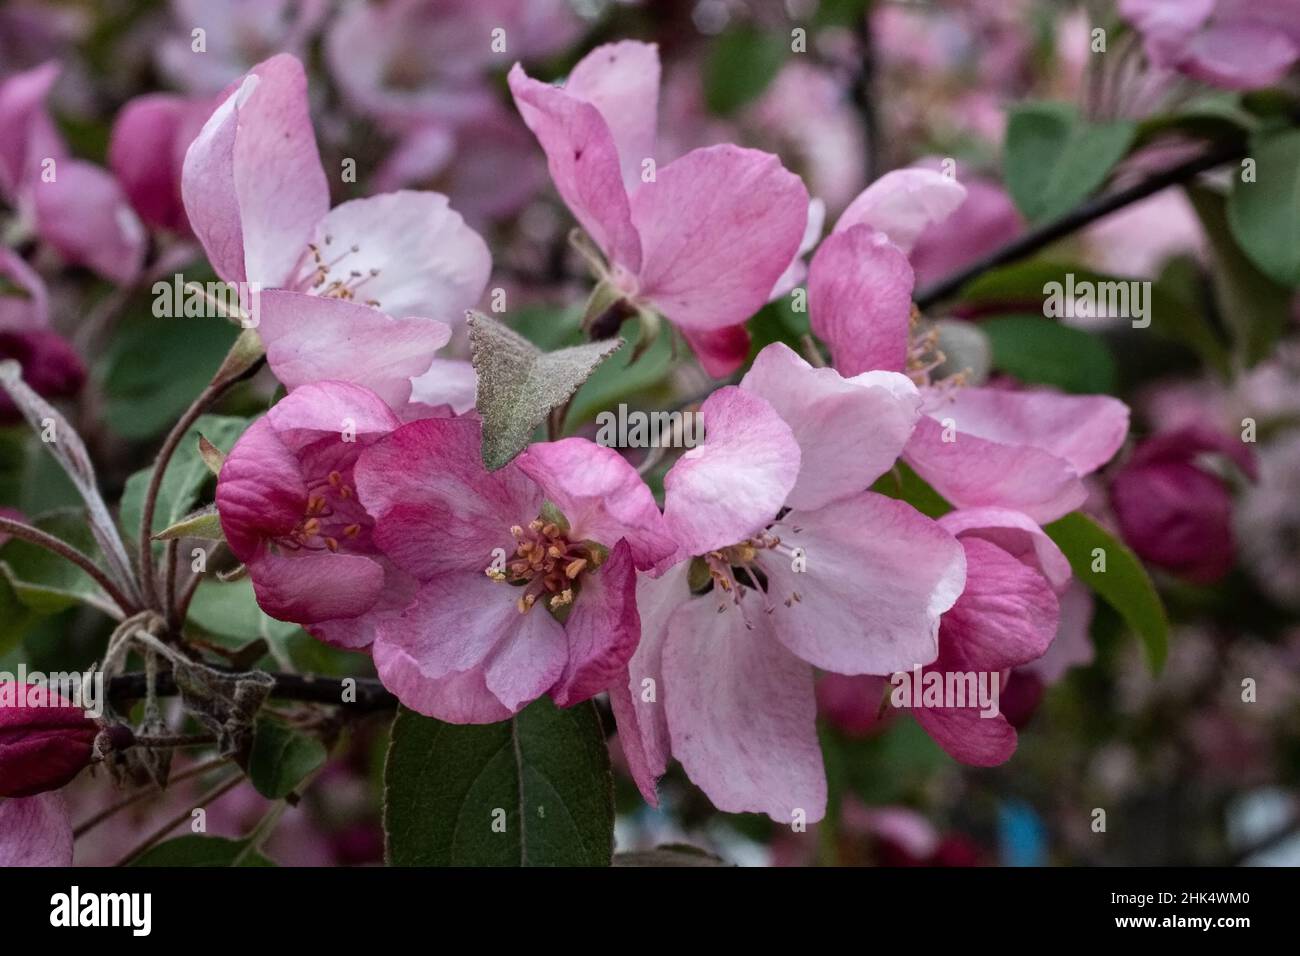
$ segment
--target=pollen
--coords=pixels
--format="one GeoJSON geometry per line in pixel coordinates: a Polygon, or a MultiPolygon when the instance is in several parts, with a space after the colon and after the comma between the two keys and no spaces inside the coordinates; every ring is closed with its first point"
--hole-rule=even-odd
{"type": "Polygon", "coordinates": [[[550,611],[559,611],[573,604],[580,590],[584,576],[598,568],[606,557],[605,549],[596,542],[571,540],[567,521],[549,504],[541,516],[529,522],[527,526],[513,525],[508,529],[514,541],[514,556],[503,569],[487,568],[487,576],[495,581],[523,587],[525,592],[516,600],[516,608],[524,614],[539,602],[550,611]]]}

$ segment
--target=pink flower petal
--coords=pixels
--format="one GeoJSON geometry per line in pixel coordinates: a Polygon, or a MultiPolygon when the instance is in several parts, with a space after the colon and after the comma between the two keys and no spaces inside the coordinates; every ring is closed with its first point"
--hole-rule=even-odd
{"type": "Polygon", "coordinates": [[[957,507],[1001,506],[1020,510],[1039,523],[1051,522],[1081,505],[1087,496],[1080,479],[1106,463],[1124,442],[1128,427],[1128,408],[1121,401],[1105,396],[1072,396],[1043,391],[1021,392],[974,387],[957,389],[941,397],[935,393],[908,446],[905,459],[942,495],[957,507]],[[945,421],[954,425],[953,440],[945,442],[945,421]]]}
{"type": "MultiPolygon", "coordinates": [[[[331,267],[323,289],[332,281],[353,282],[355,300],[372,304],[393,316],[419,316],[457,325],[463,322],[465,311],[477,305],[487,284],[491,268],[491,256],[483,239],[448,204],[447,197],[435,192],[400,191],[346,202],[329,211],[316,226],[311,239],[326,262],[338,262],[331,267]]],[[[303,267],[302,278],[314,283],[314,261],[308,260],[303,267]]]]}
{"type": "Polygon", "coordinates": [[[642,264],[642,245],[632,221],[628,196],[622,182],[619,153],[611,130],[596,107],[550,85],[529,78],[518,63],[509,73],[509,86],[525,123],[533,131],[547,156],[550,173],[557,190],[583,228],[612,261],[635,274],[642,264]]]}
{"type": "Polygon", "coordinates": [[[114,124],[108,150],[108,163],[142,221],[150,226],[186,236],[191,232],[181,195],[181,173],[186,149],[201,128],[211,110],[211,103],[166,93],[140,95],[128,102],[119,113],[114,124]]]}
{"type": "Polygon", "coordinates": [[[57,790],[27,798],[0,800],[0,867],[69,867],[73,861],[73,830],[64,795],[57,790]]]}
{"type": "Polygon", "coordinates": [[[435,358],[427,371],[412,379],[410,402],[407,413],[410,418],[429,417],[416,412],[415,406],[423,406],[427,409],[436,409],[444,406],[453,414],[462,414],[476,406],[477,376],[471,362],[464,360],[435,358]]]}
{"type": "Polygon", "coordinates": [[[699,409],[707,432],[704,442],[684,453],[665,476],[664,521],[683,555],[698,555],[739,542],[760,530],[775,517],[794,485],[799,472],[800,449],[789,427],[766,401],[751,393],[729,385],[713,393],[699,409]]]}
{"type": "Polygon", "coordinates": [[[890,241],[904,253],[909,253],[919,237],[928,227],[942,222],[955,212],[965,199],[967,190],[954,178],[925,168],[906,168],[888,172],[866,188],[843,212],[834,229],[838,233],[857,225],[865,225],[886,235],[890,241]]]}
{"type": "Polygon", "coordinates": [[[1071,568],[1068,560],[1056,544],[1039,525],[1020,512],[1005,508],[987,507],[955,510],[939,518],[939,524],[958,539],[977,538],[990,542],[1039,572],[1059,593],[1071,578],[1071,568]]]}
{"type": "Polygon", "coordinates": [[[50,61],[11,76],[0,83],[0,194],[12,202],[32,170],[33,158],[38,163],[43,157],[32,156],[42,140],[50,140],[51,126],[44,108],[45,101],[60,72],[59,63],[50,61]]]}
{"type": "Polygon", "coordinates": [[[652,493],[635,469],[615,449],[599,446],[586,439],[577,437],[531,445],[517,460],[519,468],[540,486],[546,498],[557,506],[569,521],[573,540],[593,540],[611,549],[618,540],[627,538],[638,569],[648,569],[675,551],[675,545],[667,530],[652,493]]]}
{"type": "Polygon", "coordinates": [[[774,529],[785,546],[804,549],[805,570],[796,572],[794,559],[777,554],[762,556],[762,568],[768,579],[767,597],[774,609],[768,617],[775,636],[796,655],[822,669],[844,674],[888,674],[932,661],[936,657],[940,615],[952,608],[963,588],[967,568],[962,546],[936,523],[903,502],[866,491],[812,511],[792,511],[774,529]],[[784,602],[797,592],[800,598],[787,607],[784,602]]]}
{"type": "Polygon", "coordinates": [[[611,685],[609,693],[622,747],[639,790],[650,805],[658,806],[656,784],[667,768],[671,748],[664,699],[662,653],[671,614],[689,598],[688,562],[680,562],[658,578],[640,574],[637,582],[636,599],[641,626],[641,639],[628,663],[624,677],[611,685]]]}
{"type": "Polygon", "coordinates": [[[775,343],[762,350],[739,386],[764,398],[790,427],[802,453],[799,477],[786,502],[791,508],[812,509],[866,489],[892,467],[905,446],[920,413],[921,396],[909,378],[894,372],[867,372],[847,380],[832,368],[814,368],[783,343],[775,343]]]}
{"type": "Polygon", "coordinates": [[[49,306],[47,289],[43,280],[17,253],[6,247],[0,247],[0,281],[11,288],[4,295],[0,295],[0,331],[24,331],[49,326],[49,306]]]}
{"type": "Polygon", "coordinates": [[[516,544],[509,530],[512,525],[525,526],[537,516],[543,498],[538,486],[513,464],[488,474],[480,458],[481,422],[467,419],[424,419],[407,424],[361,454],[355,473],[359,497],[375,520],[374,541],[400,567],[423,581],[452,570],[472,571],[481,577],[493,561],[493,549],[502,548],[510,555],[516,544]]]}
{"type": "Polygon", "coordinates": [[[1026,670],[1036,675],[1047,685],[1056,684],[1072,667],[1089,665],[1095,658],[1095,651],[1090,634],[1095,604],[1090,588],[1073,578],[1059,595],[1060,621],[1057,632],[1044,656],[1024,666],[1026,670]]]}
{"type": "Polygon", "coordinates": [[[906,364],[914,276],[905,255],[882,234],[859,224],[829,237],[820,245],[810,265],[808,303],[812,331],[830,348],[834,366],[846,377],[872,370],[904,371],[906,364]]]}
{"type": "Polygon", "coordinates": [[[288,535],[304,514],[307,498],[306,483],[298,460],[280,439],[270,419],[265,417],[253,423],[238,440],[227,456],[220,473],[215,496],[224,534],[231,549],[240,561],[247,562],[260,555],[263,539],[288,535]]]}
{"type": "Polygon", "coordinates": [[[278,619],[307,625],[360,615],[370,610],[378,599],[384,584],[384,572],[379,563],[369,556],[322,551],[311,553],[300,552],[290,556],[266,553],[250,562],[248,566],[258,604],[267,614],[278,619]]]}
{"type": "Polygon", "coordinates": [[[826,780],[816,730],[816,709],[812,668],[783,648],[773,635],[769,616],[757,615],[750,630],[735,607],[718,614],[713,600],[700,598],[687,601],[673,614],[663,652],[664,694],[673,752],[691,778],[723,812],[762,812],[781,824],[794,823],[800,810],[808,823],[822,819],[826,807],[826,780]]]}
{"type": "Polygon", "coordinates": [[[57,162],[55,179],[47,182],[43,179],[33,182],[31,189],[35,203],[37,232],[70,263],[86,266],[105,278],[122,285],[131,283],[140,272],[145,257],[147,237],[143,227],[115,179],[105,170],[91,163],[65,158],[57,162]]]}
{"type": "Polygon", "coordinates": [[[277,378],[290,390],[327,379],[348,382],[367,387],[397,411],[405,407],[411,395],[411,378],[427,371],[437,351],[452,337],[448,325],[429,318],[393,318],[373,308],[344,300],[272,290],[259,294],[258,331],[266,347],[267,360],[277,378]]]}
{"type": "Polygon", "coordinates": [[[716,378],[725,378],[739,369],[747,359],[750,349],[750,338],[744,323],[715,330],[680,330],[706,373],[716,378]]]}
{"type": "Polygon", "coordinates": [[[1052,641],[1059,623],[1059,605],[1051,586],[1040,574],[996,545],[979,538],[966,537],[960,542],[966,553],[967,576],[965,588],[956,603],[943,617],[940,635],[941,655],[935,669],[998,672],[1027,663],[1042,656],[1052,641]]]}
{"type": "Polygon", "coordinates": [[[1003,764],[1013,755],[1017,745],[1017,733],[1004,716],[982,717],[978,708],[953,708],[929,707],[912,709],[912,714],[929,735],[953,758],[968,765],[985,767],[1003,764]]]}
{"type": "Polygon", "coordinates": [[[568,707],[588,699],[617,683],[620,675],[626,675],[627,664],[640,639],[640,627],[636,599],[636,572],[627,540],[621,538],[612,549],[608,559],[596,572],[584,574],[581,589],[564,627],[568,647],[566,667],[550,693],[554,701],[559,707],[568,707]]]}
{"type": "Polygon", "coordinates": [[[655,181],[643,184],[632,197],[631,216],[641,240],[644,261],[638,271],[639,293],[679,327],[696,330],[719,330],[745,321],[766,303],[775,284],[795,256],[805,229],[809,199],[802,182],[772,154],[725,145],[696,150],[658,170],[655,181]]]}
{"type": "Polygon", "coordinates": [[[307,250],[313,229],[329,208],[329,189],[317,150],[308,108],[305,73],[300,62],[289,54],[279,54],[258,65],[213,113],[188,150],[182,173],[182,193],[191,224],[220,277],[229,281],[248,280],[269,289],[284,285],[307,250]]]}
{"type": "Polygon", "coordinates": [[[565,668],[566,644],[563,626],[540,607],[521,615],[516,608],[514,589],[478,573],[450,570],[426,581],[405,613],[381,626],[373,650],[376,667],[386,687],[409,707],[421,713],[455,723],[484,723],[504,719],[549,689],[565,668]]]}
{"type": "Polygon", "coordinates": [[[565,83],[564,92],[596,107],[608,125],[618,152],[624,187],[630,194],[642,184],[642,160],[653,157],[657,123],[657,107],[660,79],[660,65],[657,45],[628,40],[596,47],[574,66],[565,83]]]}

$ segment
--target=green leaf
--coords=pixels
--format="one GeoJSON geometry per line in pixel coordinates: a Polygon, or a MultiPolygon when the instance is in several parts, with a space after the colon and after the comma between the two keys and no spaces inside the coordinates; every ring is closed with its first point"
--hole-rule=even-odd
{"type": "Polygon", "coordinates": [[[904,462],[900,459],[891,471],[880,477],[872,487],[871,491],[907,502],[927,517],[937,518],[952,510],[952,506],[904,462]]]}
{"type": "Polygon", "coordinates": [[[478,374],[477,407],[483,418],[482,458],[489,472],[501,468],[522,451],[551,410],[565,403],[601,362],[625,343],[619,338],[595,342],[545,353],[520,335],[499,322],[479,313],[471,313],[469,324],[473,366],[478,374]]]}
{"type": "MultiPolygon", "coordinates": [[[[1133,281],[1129,278],[1101,273],[1072,264],[1035,259],[994,270],[971,282],[960,291],[960,301],[971,304],[1012,304],[1024,308],[1043,307],[1046,287],[1051,282],[1065,284],[1067,275],[1073,275],[1076,284],[1087,281],[1094,284],[1133,281]]],[[[1185,345],[1223,375],[1229,371],[1230,363],[1224,343],[1211,326],[1197,303],[1188,301],[1163,276],[1151,286],[1149,304],[1151,323],[1149,330],[1163,339],[1185,345]]]]}
{"type": "Polygon", "coordinates": [[[1257,118],[1242,108],[1234,94],[1210,95],[1182,108],[1178,112],[1158,115],[1141,121],[1138,126],[1135,145],[1144,146],[1172,135],[1203,140],[1214,143],[1244,142],[1259,122],[1257,118]]]}
{"type": "Polygon", "coordinates": [[[612,860],[614,808],[610,762],[598,713],[590,702],[561,711],[543,697],[506,722],[488,725],[452,725],[402,709],[394,722],[385,775],[385,825],[387,857],[392,865],[433,866],[463,865],[608,866],[612,860]]]}
{"type": "Polygon", "coordinates": [[[1234,170],[1232,190],[1228,200],[1227,213],[1232,233],[1240,247],[1260,271],[1279,284],[1293,288],[1300,285],[1300,130],[1290,128],[1258,134],[1251,142],[1250,157],[1256,164],[1254,182],[1243,181],[1241,168],[1234,170]]]}
{"type": "Polygon", "coordinates": [[[982,321],[979,325],[992,342],[994,368],[1006,372],[1027,383],[1050,385],[1072,393],[1114,393],[1116,384],[1116,370],[1114,358],[1101,340],[1087,332],[1034,315],[1012,315],[982,321]]]}
{"type": "MultiPolygon", "coordinates": [[[[151,531],[156,534],[187,518],[195,508],[199,495],[206,483],[212,480],[211,471],[200,448],[200,435],[222,451],[228,451],[250,423],[246,418],[228,416],[204,415],[186,432],[169,464],[160,486],[151,531]]],[[[151,467],[136,472],[128,478],[122,497],[119,522],[130,541],[138,534],[144,498],[152,471],[151,467]]]]}
{"type": "Polygon", "coordinates": [[[241,645],[260,636],[273,645],[282,645],[300,629],[297,624],[277,620],[266,615],[257,604],[251,581],[248,576],[232,582],[222,582],[213,578],[205,579],[198,587],[189,609],[188,620],[209,634],[234,640],[241,645]]]}
{"type": "Polygon", "coordinates": [[[2,658],[21,643],[27,631],[40,615],[21,601],[7,575],[0,574],[0,658],[2,658]]]}
{"type": "Polygon", "coordinates": [[[1203,187],[1191,187],[1187,192],[1202,223],[1214,256],[1213,273],[1215,296],[1222,319],[1232,332],[1236,351],[1248,367],[1271,355],[1273,345],[1290,323],[1292,292],[1261,273],[1235,242],[1229,227],[1225,197],[1203,187]]]}
{"type": "Polygon", "coordinates": [[[160,843],[133,860],[129,866],[136,867],[274,867],[274,863],[253,847],[250,841],[191,834],[160,843]]]}
{"type": "Polygon", "coordinates": [[[704,68],[704,85],[706,105],[716,115],[729,115],[761,95],[778,73],[789,51],[789,35],[778,31],[764,31],[748,27],[741,27],[724,33],[714,41],[704,68]]]}
{"type": "Polygon", "coordinates": [[[170,540],[185,537],[190,537],[221,541],[226,540],[215,506],[208,506],[189,515],[159,532],[154,537],[158,540],[170,540]]]}
{"type": "Polygon", "coordinates": [[[1039,102],[1024,104],[1013,109],[1007,127],[1004,176],[1008,189],[1020,210],[1033,222],[1040,222],[1064,214],[1090,195],[1104,182],[1114,166],[1126,153],[1135,136],[1136,124],[1130,121],[1091,123],[1080,119],[1073,107],[1061,103],[1039,102]]]}
{"type": "MultiPolygon", "coordinates": [[[[102,605],[110,603],[102,590],[82,569],[61,557],[34,544],[14,538],[0,548],[0,568],[13,592],[23,605],[42,615],[53,614],[79,603],[102,605]]],[[[84,512],[80,509],[68,508],[50,512],[36,518],[30,523],[72,546],[95,561],[100,553],[84,512]]]]}
{"type": "Polygon", "coordinates": [[[258,719],[247,773],[254,787],[261,795],[270,799],[282,799],[292,792],[307,776],[324,764],[329,754],[321,741],[297,732],[280,721],[270,718],[258,719]]]}
{"type": "Polygon", "coordinates": [[[146,439],[163,432],[177,419],[194,398],[208,383],[226,356],[238,333],[238,329],[222,319],[158,318],[147,316],[125,323],[115,335],[112,349],[105,358],[104,385],[106,402],[105,417],[113,431],[127,439],[146,439]]]}
{"type": "Polygon", "coordinates": [[[1129,548],[1084,513],[1074,512],[1048,525],[1044,529],[1066,555],[1076,576],[1116,610],[1142,641],[1149,664],[1155,673],[1161,669],[1167,654],[1168,620],[1161,600],[1144,566],[1129,548]],[[1104,556],[1104,570],[1093,571],[1094,563],[1099,563],[1104,556]]]}
{"type": "Polygon", "coordinates": [[[660,328],[654,342],[632,365],[620,355],[600,364],[575,394],[568,417],[568,427],[571,429],[595,417],[598,412],[610,409],[634,395],[652,390],[666,382],[673,367],[672,333],[665,322],[660,328]]]}

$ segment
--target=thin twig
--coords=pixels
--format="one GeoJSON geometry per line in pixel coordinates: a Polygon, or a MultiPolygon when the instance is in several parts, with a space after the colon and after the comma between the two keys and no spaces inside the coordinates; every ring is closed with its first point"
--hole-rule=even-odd
{"type": "Polygon", "coordinates": [[[957,292],[969,282],[990,270],[1027,257],[1055,241],[1111,213],[1173,185],[1190,180],[1195,176],[1246,155],[1245,143],[1221,143],[1196,157],[1153,175],[1125,189],[1094,198],[1059,218],[1029,231],[988,256],[920,291],[915,297],[916,305],[923,311],[957,292]]]}
{"type": "MultiPolygon", "coordinates": [[[[397,698],[386,689],[378,679],[361,677],[345,678],[331,678],[285,673],[270,673],[275,683],[270,695],[275,698],[341,706],[356,712],[368,712],[395,709],[398,703],[397,698]],[[354,692],[355,701],[344,701],[345,691],[354,692]],[[344,680],[354,682],[345,688],[344,680]]],[[[133,672],[110,678],[108,689],[109,700],[126,700],[143,699],[146,688],[145,673],[133,672]]],[[[174,696],[179,692],[171,673],[160,673],[157,677],[156,692],[159,697],[174,696]]],[[[232,670],[218,667],[217,670],[232,670]]]]}
{"type": "Polygon", "coordinates": [[[208,806],[246,779],[243,773],[237,772],[204,794],[191,806],[171,819],[166,824],[155,831],[133,850],[121,858],[116,866],[124,866],[144,853],[164,838],[175,828],[192,817],[193,809],[208,806]]]}
{"type": "Polygon", "coordinates": [[[0,517],[0,534],[7,534],[48,550],[78,566],[96,582],[113,601],[123,616],[135,613],[137,609],[135,605],[91,558],[76,548],[38,528],[16,520],[0,517]]]}
{"type": "Polygon", "coordinates": [[[169,432],[155,460],[142,507],[139,535],[139,554],[140,582],[147,605],[158,610],[163,609],[159,600],[152,546],[153,520],[160,488],[168,464],[191,426],[223,395],[236,383],[236,378],[211,383],[203,390],[169,432]]]}
{"type": "MultiPolygon", "coordinates": [[[[152,787],[145,787],[96,814],[75,828],[73,834],[74,838],[79,838],[102,822],[124,809],[148,797],[162,795],[166,791],[152,787]]],[[[170,778],[169,785],[176,784],[208,772],[219,767],[227,762],[228,758],[220,757],[200,764],[170,778]]]]}

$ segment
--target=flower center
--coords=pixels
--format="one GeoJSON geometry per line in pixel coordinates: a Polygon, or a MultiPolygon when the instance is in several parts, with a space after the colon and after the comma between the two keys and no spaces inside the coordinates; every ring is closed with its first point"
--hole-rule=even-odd
{"type": "Polygon", "coordinates": [[[349,545],[348,550],[353,550],[368,534],[372,523],[357,499],[355,489],[339,471],[332,471],[325,477],[314,481],[309,485],[307,502],[304,515],[287,535],[277,539],[276,543],[291,551],[305,550],[338,552],[343,545],[349,545]]]}
{"type": "Polygon", "coordinates": [[[323,244],[309,243],[308,248],[313,262],[301,272],[297,285],[298,289],[322,296],[362,302],[367,305],[378,308],[380,304],[379,300],[367,298],[358,300],[358,290],[368,282],[380,275],[378,267],[362,270],[347,266],[345,260],[359,253],[360,245],[354,244],[340,252],[330,248],[333,244],[333,236],[325,235],[323,244]]]}
{"type": "Polygon", "coordinates": [[[523,587],[525,592],[516,601],[519,613],[527,613],[539,600],[551,612],[560,611],[573,603],[585,574],[598,568],[608,556],[602,545],[590,541],[574,542],[568,539],[569,530],[561,515],[548,513],[544,512],[526,527],[514,526],[509,530],[516,543],[513,556],[507,560],[504,569],[494,565],[486,570],[487,575],[497,581],[523,587]]]}
{"type": "MultiPolygon", "coordinates": [[[[691,591],[702,594],[711,588],[718,593],[720,600],[718,608],[719,614],[727,608],[725,596],[730,595],[732,603],[745,615],[744,597],[751,590],[761,595],[762,610],[769,615],[775,611],[775,605],[770,601],[769,588],[770,577],[764,568],[764,560],[802,560],[800,553],[786,544],[769,529],[733,545],[710,552],[696,559],[690,571],[691,591]]],[[[783,600],[785,607],[791,608],[802,601],[801,595],[795,590],[783,600]]],[[[746,616],[746,627],[753,628],[746,616]]]]}

